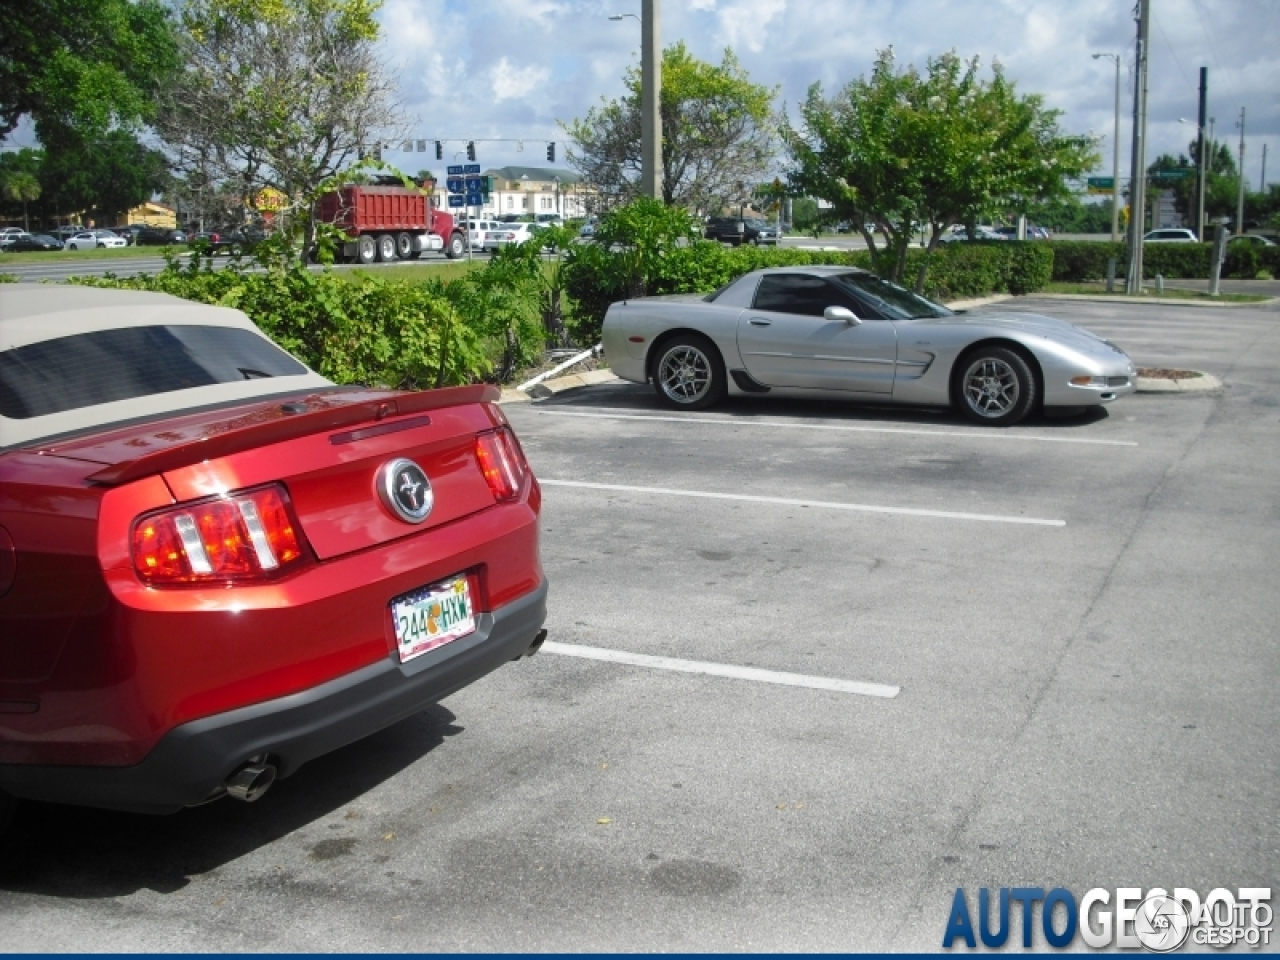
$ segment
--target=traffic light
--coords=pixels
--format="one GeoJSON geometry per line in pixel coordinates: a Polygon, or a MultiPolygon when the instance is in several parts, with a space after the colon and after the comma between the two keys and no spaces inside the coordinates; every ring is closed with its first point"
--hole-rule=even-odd
{"type": "Polygon", "coordinates": [[[556,146],[555,142],[549,142],[547,146],[546,155],[547,161],[553,163],[556,161],[556,146]]]}
{"type": "Polygon", "coordinates": [[[443,160],[443,149],[442,142],[437,140],[435,143],[435,156],[437,160],[443,160]]]}
{"type": "Polygon", "coordinates": [[[474,142],[468,141],[466,149],[466,154],[468,161],[473,162],[476,160],[476,152],[474,142]]]}

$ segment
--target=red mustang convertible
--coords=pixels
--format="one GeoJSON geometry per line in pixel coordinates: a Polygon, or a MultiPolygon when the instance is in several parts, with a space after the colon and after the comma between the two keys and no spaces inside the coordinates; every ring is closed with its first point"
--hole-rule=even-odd
{"type": "Polygon", "coordinates": [[[490,386],[407,392],[336,387],[279,348],[239,312],[154,293],[12,283],[0,287],[0,822],[18,797],[161,814],[226,795],[250,801],[307,761],[412,715],[513,659],[535,653],[543,638],[547,587],[538,556],[540,489],[490,386]]]}

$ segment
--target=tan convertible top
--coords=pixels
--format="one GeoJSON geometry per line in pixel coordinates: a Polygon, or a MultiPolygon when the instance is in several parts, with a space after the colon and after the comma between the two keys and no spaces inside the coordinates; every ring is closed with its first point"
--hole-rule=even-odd
{"type": "MultiPolygon", "coordinates": [[[[166,325],[239,327],[269,340],[242,311],[192,302],[167,294],[142,291],[105,289],[70,285],[15,283],[0,285],[0,352],[99,330],[166,325]]],[[[214,384],[112,402],[24,419],[0,418],[0,449],[96,426],[208,405],[333,385],[326,379],[307,369],[304,374],[214,384]]]]}

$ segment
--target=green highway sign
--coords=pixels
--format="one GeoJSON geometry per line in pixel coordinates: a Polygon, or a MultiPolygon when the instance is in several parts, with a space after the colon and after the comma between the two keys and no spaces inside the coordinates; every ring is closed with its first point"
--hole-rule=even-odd
{"type": "Polygon", "coordinates": [[[1114,189],[1114,178],[1110,177],[1089,177],[1087,180],[1087,185],[1090,190],[1104,190],[1109,191],[1114,189]]]}
{"type": "Polygon", "coordinates": [[[1175,170],[1160,170],[1150,175],[1152,180],[1180,180],[1188,178],[1192,175],[1192,171],[1188,169],[1177,169],[1175,170]]]}

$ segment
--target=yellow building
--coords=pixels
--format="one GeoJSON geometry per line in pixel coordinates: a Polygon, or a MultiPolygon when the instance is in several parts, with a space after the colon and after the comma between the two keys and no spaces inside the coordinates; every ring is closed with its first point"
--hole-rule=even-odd
{"type": "Polygon", "coordinates": [[[140,224],[165,229],[173,229],[177,227],[176,213],[174,209],[165,205],[148,201],[128,211],[126,221],[130,225],[140,224]]]}

